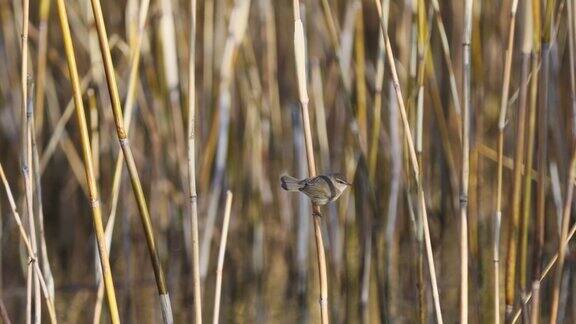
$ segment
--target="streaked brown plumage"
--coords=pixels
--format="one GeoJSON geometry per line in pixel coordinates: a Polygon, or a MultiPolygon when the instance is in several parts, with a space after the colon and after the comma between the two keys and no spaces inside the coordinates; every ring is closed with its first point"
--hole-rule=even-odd
{"type": "Polygon", "coordinates": [[[287,175],[281,176],[281,187],[287,191],[298,191],[302,192],[308,196],[315,205],[324,205],[339,198],[340,196],[345,190],[351,184],[347,182],[343,176],[337,173],[331,173],[333,174],[319,175],[315,177],[301,180],[295,178],[287,175]]]}

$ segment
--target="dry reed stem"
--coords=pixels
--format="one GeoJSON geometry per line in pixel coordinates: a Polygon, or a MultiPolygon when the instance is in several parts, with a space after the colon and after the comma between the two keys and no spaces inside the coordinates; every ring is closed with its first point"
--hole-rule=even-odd
{"type": "Polygon", "coordinates": [[[81,134],[82,150],[87,182],[89,190],[93,221],[98,247],[106,290],[108,304],[112,322],[116,324],[120,322],[110,266],[108,259],[108,252],[105,244],[101,213],[101,205],[95,180],[92,159],[92,155],[88,136],[88,132],[78,77],[78,73],[75,60],[73,47],[64,0],[57,0],[57,6],[59,19],[66,55],[74,96],[74,101],[76,108],[76,114],[81,134]]]}
{"type": "Polygon", "coordinates": [[[222,284],[222,278],[224,262],[225,253],[227,241],[228,230],[233,196],[232,192],[228,190],[226,194],[226,202],[224,214],[223,224],[220,244],[219,249],[217,265],[216,273],[215,296],[214,305],[213,320],[213,324],[218,324],[219,322],[221,288],[222,284]]]}
{"type": "MultiPolygon", "coordinates": [[[[416,85],[417,89],[416,106],[416,147],[418,164],[422,166],[423,160],[424,106],[424,84],[430,36],[426,19],[426,8],[423,0],[418,0],[416,9],[417,21],[417,30],[418,32],[416,49],[417,53],[417,67],[416,85]]],[[[417,228],[416,232],[417,254],[417,280],[419,313],[419,320],[422,324],[426,323],[426,296],[424,278],[424,246],[423,237],[422,205],[420,203],[417,209],[417,228]]],[[[420,168],[419,181],[421,187],[424,181],[423,170],[420,168]]],[[[424,190],[419,189],[417,194],[422,195],[424,190]]],[[[425,197],[419,197],[420,200],[425,197]]]]}
{"type": "Polygon", "coordinates": [[[148,209],[137,170],[124,125],[122,110],[119,97],[115,74],[102,13],[101,5],[99,0],[92,0],[91,2],[96,25],[108,88],[111,100],[118,138],[121,146],[129,173],[133,190],[137,203],[139,212],[144,229],[150,257],[153,267],[161,304],[162,315],[165,323],[173,323],[173,316],[168,291],[165,282],[164,274],[156,248],[153,230],[148,209]]]}
{"type": "MultiPolygon", "coordinates": [[[[537,110],[538,69],[536,68],[539,55],[536,51],[536,46],[532,51],[532,69],[533,79],[530,91],[530,106],[531,114],[530,119],[531,137],[529,140],[533,149],[528,151],[534,151],[534,138],[537,110]]],[[[532,268],[532,290],[535,296],[539,296],[539,279],[541,259],[541,255],[538,254],[537,245],[538,247],[539,232],[544,229],[538,226],[538,221],[536,221],[534,225],[535,229],[534,234],[534,239],[536,243],[536,247],[533,252],[532,259],[533,257],[532,268]]],[[[530,323],[536,324],[538,322],[539,312],[539,298],[537,297],[533,299],[531,305],[532,307],[530,323]]],[[[527,181],[527,187],[530,188],[525,191],[526,196],[531,190],[531,183],[527,181]]]]}
{"type": "MultiPolygon", "coordinates": [[[[505,301],[508,309],[514,303],[515,283],[516,261],[518,235],[519,213],[519,200],[513,207],[512,214],[510,218],[508,245],[508,250],[506,266],[506,278],[505,301]]],[[[504,79],[502,88],[502,92],[499,121],[498,125],[499,133],[499,145],[503,145],[503,139],[501,141],[506,123],[506,111],[508,106],[511,69],[515,31],[515,24],[518,1],[514,0],[512,4],[510,15],[510,22],[504,70],[504,79]]],[[[523,148],[518,147],[515,158],[514,177],[515,181],[514,188],[514,199],[519,199],[520,187],[521,183],[516,183],[521,180],[519,173],[519,167],[521,155],[523,148]]]]}
{"type": "Polygon", "coordinates": [[[473,0],[466,0],[464,6],[464,33],[462,46],[463,48],[463,111],[462,134],[462,160],[460,198],[460,267],[461,278],[460,285],[460,323],[468,323],[468,260],[469,256],[468,245],[468,203],[469,181],[470,145],[470,118],[472,97],[471,88],[471,52],[472,16],[473,0]]]}
{"type": "MultiPolygon", "coordinates": [[[[393,85],[397,99],[406,139],[408,144],[410,161],[413,173],[417,183],[419,183],[419,168],[411,133],[407,117],[405,106],[400,87],[398,76],[395,65],[394,58],[389,38],[385,24],[384,24],[382,8],[379,1],[375,0],[376,5],[380,22],[379,24],[385,38],[385,46],[388,60],[391,70],[393,85]]],[[[420,191],[423,193],[419,194],[419,202],[422,206],[422,211],[424,226],[424,236],[427,255],[428,266],[430,274],[436,319],[439,324],[443,323],[436,274],[433,257],[426,207],[425,196],[423,192],[423,186],[417,185],[420,191]]]]}
{"type": "Polygon", "coordinates": [[[6,177],[1,162],[0,165],[0,178],[4,186],[11,210],[13,216],[18,228],[20,236],[26,248],[28,254],[29,262],[32,266],[39,279],[39,284],[45,299],[46,307],[48,311],[51,323],[53,324],[57,323],[57,319],[53,300],[50,296],[43,276],[32,248],[30,241],[22,223],[22,221],[16,208],[16,204],[6,177]]]}
{"type": "MultiPolygon", "coordinates": [[[[298,89],[301,106],[301,110],[308,163],[308,169],[309,177],[316,177],[316,169],[312,139],[308,106],[309,99],[307,89],[306,66],[306,48],[304,28],[300,16],[300,11],[299,0],[293,0],[294,20],[294,44],[296,71],[298,83],[298,89]]],[[[325,254],[321,226],[321,212],[319,206],[313,204],[313,211],[314,229],[316,245],[320,288],[320,307],[321,323],[325,324],[329,323],[328,301],[328,288],[326,264],[325,254]]]]}
{"type": "MultiPolygon", "coordinates": [[[[521,53],[522,57],[522,64],[519,108],[524,110],[522,118],[519,113],[518,119],[519,127],[517,136],[518,140],[518,145],[523,145],[523,149],[526,153],[526,168],[532,169],[533,159],[533,147],[535,116],[535,109],[533,110],[529,99],[530,87],[529,81],[530,63],[530,54],[532,50],[532,24],[530,2],[527,2],[524,7],[523,16],[523,24],[524,28],[523,32],[521,53]],[[527,124],[528,129],[527,140],[523,139],[527,136],[520,134],[520,127],[525,128],[527,124]]],[[[527,287],[528,275],[527,276],[528,269],[527,265],[528,255],[528,238],[531,208],[531,178],[525,174],[523,179],[524,185],[522,198],[517,198],[518,200],[523,199],[522,209],[518,206],[518,211],[522,213],[520,233],[520,286],[523,296],[529,288],[527,287]]],[[[522,165],[524,156],[518,161],[519,173],[522,173],[524,166],[522,165]]],[[[518,188],[518,194],[520,197],[522,188],[518,188]]]]}
{"type": "MultiPolygon", "coordinates": [[[[23,175],[25,184],[25,192],[30,239],[32,247],[32,255],[37,256],[37,251],[36,230],[34,218],[33,199],[33,182],[31,174],[32,152],[31,129],[33,126],[32,116],[33,104],[33,85],[31,78],[28,74],[28,45],[29,15],[30,5],[29,0],[24,0],[22,6],[22,20],[21,49],[22,56],[21,67],[21,93],[22,121],[21,138],[22,144],[21,167],[21,171],[23,175]],[[30,92],[30,97],[27,96],[30,92]]],[[[28,264],[27,289],[27,312],[26,314],[27,324],[30,320],[32,284],[34,288],[34,316],[35,323],[40,323],[41,319],[41,309],[39,281],[38,275],[32,269],[37,262],[35,256],[31,263],[28,264]]]]}
{"type": "MultiPolygon", "coordinates": [[[[21,53],[22,57],[21,66],[21,114],[22,118],[21,133],[21,144],[22,148],[21,157],[21,171],[24,179],[25,187],[25,193],[27,213],[29,224],[33,224],[32,213],[32,186],[26,163],[28,162],[27,139],[28,139],[27,120],[26,121],[28,98],[27,92],[28,83],[27,79],[28,75],[27,67],[28,59],[28,34],[29,26],[28,22],[29,16],[29,0],[24,0],[22,6],[22,12],[21,53]]],[[[31,323],[32,284],[33,276],[31,272],[31,264],[28,264],[26,286],[26,308],[25,316],[27,324],[31,323]]],[[[32,247],[32,255],[36,255],[35,239],[31,239],[32,247]]],[[[35,229],[30,229],[30,236],[34,233],[35,229]]]]}
{"type": "Polygon", "coordinates": [[[195,87],[196,83],[195,69],[196,47],[196,17],[197,15],[196,0],[190,0],[190,15],[191,19],[190,32],[190,43],[189,58],[188,113],[187,129],[188,167],[190,202],[190,210],[192,254],[191,258],[192,268],[195,324],[202,324],[200,275],[199,266],[199,247],[198,224],[197,198],[196,185],[195,140],[196,136],[195,129],[196,107],[196,91],[195,87]]]}
{"type": "Polygon", "coordinates": [[[35,183],[36,199],[38,214],[40,257],[41,266],[46,283],[50,299],[54,299],[55,295],[54,286],[54,280],[48,257],[45,235],[43,205],[42,201],[41,178],[39,170],[38,145],[37,144],[35,127],[31,127],[32,145],[32,159],[34,179],[35,183]]]}
{"type": "MultiPolygon", "coordinates": [[[[139,64],[141,56],[141,48],[144,36],[146,21],[150,0],[143,0],[139,8],[137,33],[132,50],[132,55],[130,61],[130,69],[124,107],[125,107],[124,117],[124,126],[128,135],[130,128],[135,105],[134,103],[135,99],[138,80],[139,64]]],[[[112,236],[114,229],[120,190],[120,186],[122,173],[122,166],[124,162],[124,154],[120,150],[115,163],[112,185],[111,198],[110,197],[111,205],[110,214],[106,226],[105,233],[107,246],[110,250],[112,236]]],[[[100,282],[98,289],[97,299],[95,304],[94,323],[99,322],[100,316],[100,307],[103,294],[102,282],[100,282]]]]}

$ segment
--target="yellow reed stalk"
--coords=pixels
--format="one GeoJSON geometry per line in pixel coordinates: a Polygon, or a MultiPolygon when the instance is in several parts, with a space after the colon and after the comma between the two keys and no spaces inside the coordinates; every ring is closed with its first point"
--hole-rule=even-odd
{"type": "Polygon", "coordinates": [[[116,324],[120,322],[113,282],[104,235],[101,213],[101,204],[94,174],[92,156],[87,125],[80,87],[72,40],[64,0],[57,0],[57,8],[62,35],[64,42],[65,51],[72,85],[77,119],[79,126],[82,146],[82,150],[87,182],[89,190],[89,197],[91,205],[93,222],[101,262],[102,272],[106,289],[107,300],[112,322],[116,324]]]}

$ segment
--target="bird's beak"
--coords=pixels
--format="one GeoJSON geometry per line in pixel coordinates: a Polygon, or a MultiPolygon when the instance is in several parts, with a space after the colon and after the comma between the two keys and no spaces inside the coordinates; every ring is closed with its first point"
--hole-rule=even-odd
{"type": "Polygon", "coordinates": [[[353,184],[347,181],[345,181],[346,185],[350,186],[353,184]]]}

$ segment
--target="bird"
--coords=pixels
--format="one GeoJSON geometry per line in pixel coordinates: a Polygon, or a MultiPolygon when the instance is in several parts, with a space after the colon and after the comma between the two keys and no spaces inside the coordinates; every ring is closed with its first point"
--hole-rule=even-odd
{"type": "Polygon", "coordinates": [[[330,173],[328,174],[324,174],[313,177],[300,180],[288,175],[283,175],[280,179],[282,188],[287,191],[292,192],[301,192],[307,195],[315,205],[324,205],[330,202],[336,201],[351,184],[339,173],[330,173]]]}

